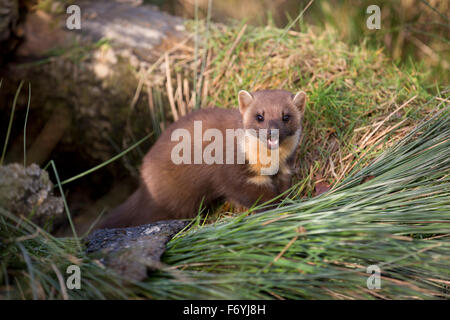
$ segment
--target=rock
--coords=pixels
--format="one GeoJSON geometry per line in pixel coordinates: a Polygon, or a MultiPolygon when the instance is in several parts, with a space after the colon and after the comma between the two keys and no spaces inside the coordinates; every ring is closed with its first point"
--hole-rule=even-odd
{"type": "Polygon", "coordinates": [[[157,270],[161,264],[160,259],[166,248],[166,243],[189,223],[188,221],[172,220],[167,220],[135,227],[110,229],[101,229],[94,232],[86,239],[87,245],[86,251],[98,258],[102,264],[113,269],[121,275],[129,279],[139,281],[147,278],[147,270],[157,270]]]}
{"type": "Polygon", "coordinates": [[[152,54],[155,47],[159,46],[166,41],[168,37],[174,36],[181,40],[183,33],[179,31],[184,31],[183,19],[159,11],[156,7],[148,5],[143,5],[129,1],[123,1],[100,0],[96,1],[85,1],[79,2],[81,8],[82,18],[81,34],[85,37],[90,37],[93,41],[97,41],[103,38],[111,39],[115,46],[121,46],[125,48],[132,48],[137,52],[142,53],[142,57],[152,54]]]}
{"type": "Polygon", "coordinates": [[[63,199],[53,195],[53,185],[49,178],[48,173],[35,164],[33,164],[25,168],[19,164],[11,164],[4,166],[0,166],[0,206],[5,209],[18,216],[33,217],[30,219],[41,227],[50,220],[54,222],[62,220],[64,208],[63,199]]]}

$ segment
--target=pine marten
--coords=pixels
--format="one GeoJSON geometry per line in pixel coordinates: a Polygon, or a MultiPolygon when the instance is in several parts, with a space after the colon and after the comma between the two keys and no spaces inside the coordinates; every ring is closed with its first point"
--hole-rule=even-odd
{"type": "Polygon", "coordinates": [[[301,91],[294,95],[285,90],[263,90],[250,93],[241,89],[238,95],[239,109],[209,108],[191,112],[168,127],[162,134],[144,157],[140,172],[141,177],[140,186],[126,201],[107,215],[98,228],[110,228],[136,226],[161,220],[194,218],[202,204],[206,206],[215,200],[222,199],[241,206],[250,207],[255,204],[267,202],[290,188],[292,167],[295,160],[295,153],[302,131],[302,121],[307,94],[301,91]],[[257,153],[262,149],[267,153],[278,152],[277,162],[278,168],[270,175],[260,173],[267,165],[257,153]],[[230,140],[226,134],[238,130],[255,133],[246,136],[244,147],[236,135],[230,140]],[[198,154],[202,155],[208,153],[217,157],[222,150],[224,160],[211,163],[206,159],[196,159],[198,154]],[[207,150],[218,139],[216,135],[223,135],[223,149],[207,150]],[[182,134],[188,135],[184,142],[190,147],[181,152],[180,143],[182,134]],[[239,150],[245,156],[244,161],[238,162],[239,150]],[[259,134],[259,129],[267,129],[267,135],[259,134]],[[255,144],[247,143],[252,140],[263,143],[255,144]],[[180,158],[189,160],[180,163],[180,158]],[[225,155],[230,149],[234,153],[225,155]],[[254,149],[256,144],[261,149],[254,149]],[[252,157],[257,161],[249,161],[252,157]]]}

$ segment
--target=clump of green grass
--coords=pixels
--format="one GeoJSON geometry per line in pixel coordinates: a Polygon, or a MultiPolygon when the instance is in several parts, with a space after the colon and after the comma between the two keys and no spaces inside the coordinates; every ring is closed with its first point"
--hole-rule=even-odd
{"type": "Polygon", "coordinates": [[[127,298],[126,290],[123,286],[123,281],[112,272],[102,268],[100,264],[86,257],[78,248],[78,239],[72,238],[56,238],[41,228],[24,218],[19,218],[0,207],[0,299],[78,299],[127,298]],[[81,269],[81,290],[69,290],[66,286],[66,280],[69,275],[65,272],[70,265],[78,265],[81,269]]]}
{"type": "Polygon", "coordinates": [[[450,179],[450,109],[447,107],[432,119],[424,122],[393,147],[385,151],[374,161],[363,168],[359,168],[332,190],[327,193],[305,201],[288,199],[283,204],[252,215],[246,213],[234,218],[223,219],[215,224],[194,226],[191,230],[182,232],[169,243],[162,262],[169,264],[143,282],[132,283],[103,268],[100,261],[93,260],[78,250],[73,238],[61,239],[55,238],[25,219],[14,216],[0,208],[0,285],[2,298],[131,298],[135,297],[177,299],[216,298],[225,299],[234,298],[249,299],[268,298],[285,299],[372,299],[410,299],[449,298],[448,290],[449,278],[448,269],[450,246],[450,179]],[[82,290],[68,290],[63,287],[63,272],[69,264],[78,264],[82,271],[82,290]],[[369,290],[366,286],[367,277],[366,268],[370,265],[377,265],[381,270],[381,289],[369,290]]]}

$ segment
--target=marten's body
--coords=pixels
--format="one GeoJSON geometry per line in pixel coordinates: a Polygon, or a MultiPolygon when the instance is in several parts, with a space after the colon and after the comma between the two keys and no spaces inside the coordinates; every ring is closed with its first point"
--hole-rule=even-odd
{"type": "MultiPolygon", "coordinates": [[[[294,161],[295,151],[299,141],[305,96],[303,91],[295,96],[286,91],[275,90],[251,93],[242,90],[239,95],[240,110],[232,109],[210,108],[192,112],[171,125],[162,134],[143,159],[140,187],[131,195],[127,201],[109,213],[101,227],[106,228],[135,226],[160,220],[190,218],[195,217],[201,204],[206,205],[217,199],[223,199],[247,207],[268,201],[288,189],[291,177],[291,167],[294,161]],[[235,162],[226,165],[225,157],[226,133],[227,129],[250,129],[279,129],[279,138],[273,142],[270,137],[270,149],[279,151],[279,169],[275,175],[262,175],[260,170],[262,164],[236,163],[239,147],[234,139],[235,162]],[[194,164],[194,121],[202,121],[202,137],[207,129],[217,129],[223,134],[223,153],[224,159],[223,164],[208,164],[204,161],[200,164],[194,164]],[[172,151],[180,141],[172,141],[172,134],[177,129],[186,129],[192,138],[192,164],[174,164],[172,151]]],[[[212,141],[201,141],[203,151],[212,141]]],[[[246,158],[253,151],[246,149],[246,158]]]]}

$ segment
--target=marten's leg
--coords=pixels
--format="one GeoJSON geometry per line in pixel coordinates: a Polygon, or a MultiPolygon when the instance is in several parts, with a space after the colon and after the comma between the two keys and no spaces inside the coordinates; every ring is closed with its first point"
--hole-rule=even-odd
{"type": "MultiPolygon", "coordinates": [[[[289,174],[282,174],[278,176],[277,175],[276,181],[278,194],[281,194],[288,190],[291,186],[291,180],[292,176],[289,174]]],[[[284,197],[286,196],[285,194],[284,197]]]]}
{"type": "MultiPolygon", "coordinates": [[[[295,152],[294,155],[288,158],[286,163],[282,168],[281,167],[279,172],[275,178],[275,182],[277,190],[278,193],[281,194],[288,190],[291,187],[293,167],[294,169],[295,152]]],[[[287,196],[287,194],[286,193],[283,197],[283,198],[287,196]]]]}

